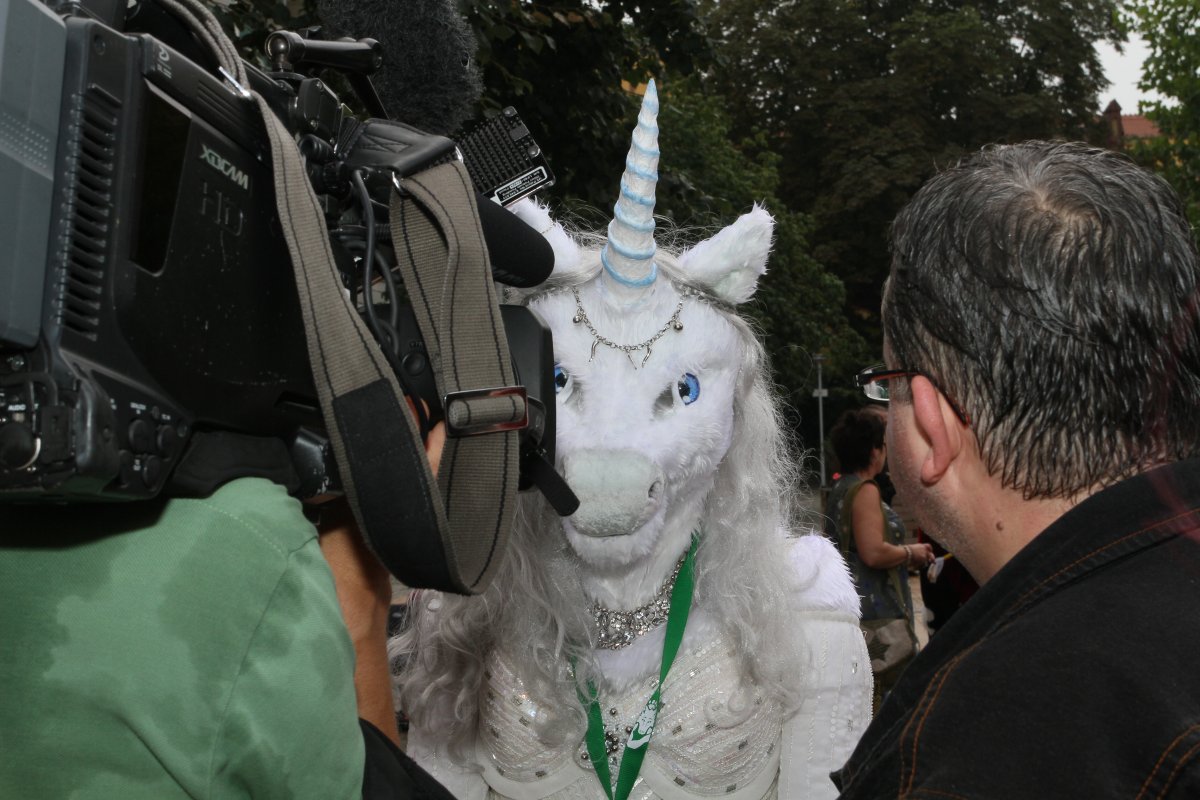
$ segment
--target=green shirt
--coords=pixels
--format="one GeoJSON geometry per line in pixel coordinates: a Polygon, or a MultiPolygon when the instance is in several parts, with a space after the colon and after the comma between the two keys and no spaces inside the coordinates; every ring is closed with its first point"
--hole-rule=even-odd
{"type": "Polygon", "coordinates": [[[0,798],[85,798],[355,798],[360,796],[364,755],[353,686],[354,653],[341,617],[330,572],[319,550],[315,530],[283,488],[262,479],[240,479],[207,498],[121,504],[24,507],[0,504],[0,798]]]}

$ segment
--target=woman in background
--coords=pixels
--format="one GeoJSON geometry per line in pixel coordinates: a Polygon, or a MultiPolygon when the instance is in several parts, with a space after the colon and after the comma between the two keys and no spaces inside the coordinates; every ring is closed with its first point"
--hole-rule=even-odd
{"type": "Polygon", "coordinates": [[[906,544],[904,526],[898,514],[883,501],[876,479],[886,465],[886,416],[868,408],[843,412],[831,433],[831,442],[842,473],[831,489],[826,506],[825,532],[839,547],[853,574],[861,601],[861,621],[875,677],[874,710],[918,650],[913,623],[914,609],[908,582],[908,567],[922,568],[933,560],[932,548],[928,543],[906,544]]]}

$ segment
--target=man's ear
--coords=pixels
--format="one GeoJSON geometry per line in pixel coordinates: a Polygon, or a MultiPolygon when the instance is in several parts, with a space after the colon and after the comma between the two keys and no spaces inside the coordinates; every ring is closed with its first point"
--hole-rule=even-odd
{"type": "Polygon", "coordinates": [[[920,468],[920,479],[928,486],[940,481],[954,461],[961,455],[965,443],[963,426],[953,408],[942,393],[925,376],[915,375],[910,380],[910,389],[912,397],[914,424],[928,444],[928,449],[920,468]]]}

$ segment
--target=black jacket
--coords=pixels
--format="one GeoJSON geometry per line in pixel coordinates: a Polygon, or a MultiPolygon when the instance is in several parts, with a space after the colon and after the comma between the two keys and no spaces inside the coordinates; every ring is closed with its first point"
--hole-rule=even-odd
{"type": "Polygon", "coordinates": [[[833,775],[845,798],[1200,798],[1200,459],[1165,466],[1122,482],[1091,497],[1060,518],[1014,557],[937,633],[895,686],[844,768],[833,775]]]}

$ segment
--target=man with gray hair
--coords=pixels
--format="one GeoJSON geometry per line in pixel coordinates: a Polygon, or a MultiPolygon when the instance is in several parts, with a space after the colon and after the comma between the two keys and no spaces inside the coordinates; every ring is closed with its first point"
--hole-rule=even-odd
{"type": "Polygon", "coordinates": [[[885,367],[862,372],[857,380],[871,398],[889,401],[888,450],[892,478],[924,530],[954,553],[983,587],[932,639],[896,685],[845,767],[833,776],[845,798],[931,798],[1200,797],[1200,389],[1200,263],[1180,200],[1164,182],[1117,154],[1076,144],[1033,142],[986,149],[928,182],[896,219],[891,233],[893,260],[883,304],[885,367]]]}

